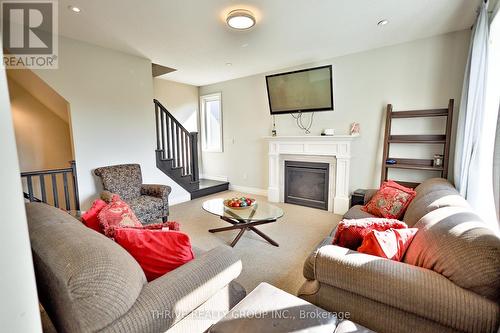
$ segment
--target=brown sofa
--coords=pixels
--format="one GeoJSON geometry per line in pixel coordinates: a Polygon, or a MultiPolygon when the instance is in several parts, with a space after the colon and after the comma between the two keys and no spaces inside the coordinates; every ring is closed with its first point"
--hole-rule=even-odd
{"type": "Polygon", "coordinates": [[[153,281],[148,283],[140,266],[126,251],[113,241],[88,228],[65,212],[41,203],[27,203],[26,207],[39,299],[59,333],[68,332],[202,332],[219,319],[244,297],[247,292],[233,280],[241,273],[241,263],[230,247],[220,246],[206,253],[198,254],[195,259],[153,281]]]}
{"type": "MultiPolygon", "coordinates": [[[[307,259],[304,266],[304,275],[307,280],[298,292],[302,298],[327,310],[350,312],[350,319],[378,332],[497,332],[500,322],[500,238],[478,217],[450,183],[443,179],[436,178],[424,182],[416,188],[417,195],[408,208],[403,219],[410,227],[417,227],[419,231],[410,245],[401,263],[331,245],[333,233],[322,242],[307,259]]],[[[345,218],[357,218],[370,216],[355,206],[346,214],[345,218]]],[[[365,199],[369,200],[372,190],[365,199]]]]}

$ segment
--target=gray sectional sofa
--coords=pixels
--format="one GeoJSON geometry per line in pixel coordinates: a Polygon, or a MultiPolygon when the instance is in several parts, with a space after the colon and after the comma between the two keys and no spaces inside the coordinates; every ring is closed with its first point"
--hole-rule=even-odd
{"type": "MultiPolygon", "coordinates": [[[[313,251],[304,264],[304,275],[307,280],[298,292],[300,297],[324,309],[351,313],[350,319],[378,332],[498,332],[500,320],[500,239],[474,212],[448,181],[438,178],[425,181],[416,188],[417,195],[408,208],[403,219],[409,226],[420,229],[409,247],[401,263],[357,252],[331,244],[334,231],[313,251]]],[[[346,213],[345,218],[358,218],[371,216],[356,206],[346,213]]],[[[365,199],[369,200],[374,191],[369,191],[365,199]]]]}
{"type": "Polygon", "coordinates": [[[113,241],[88,228],[65,212],[41,203],[27,203],[26,208],[30,238],[40,301],[50,317],[58,332],[142,332],[202,332],[222,317],[247,294],[245,290],[233,280],[241,273],[241,263],[230,247],[221,246],[205,253],[197,253],[195,259],[153,281],[148,283],[141,268],[131,255],[113,241]]]}

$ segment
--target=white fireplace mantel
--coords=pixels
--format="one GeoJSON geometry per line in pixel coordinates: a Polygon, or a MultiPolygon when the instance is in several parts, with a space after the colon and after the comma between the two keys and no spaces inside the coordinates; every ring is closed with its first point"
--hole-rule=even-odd
{"type": "Polygon", "coordinates": [[[332,136],[287,136],[265,137],[269,144],[269,177],[268,200],[272,202],[282,202],[284,197],[284,187],[282,179],[283,175],[283,156],[295,155],[304,156],[311,156],[316,160],[321,157],[329,158],[334,157],[336,161],[335,165],[334,186],[333,190],[330,185],[329,192],[333,197],[332,205],[329,205],[329,210],[336,214],[343,214],[349,209],[349,179],[350,175],[351,141],[359,136],[343,135],[336,135],[332,136]]]}

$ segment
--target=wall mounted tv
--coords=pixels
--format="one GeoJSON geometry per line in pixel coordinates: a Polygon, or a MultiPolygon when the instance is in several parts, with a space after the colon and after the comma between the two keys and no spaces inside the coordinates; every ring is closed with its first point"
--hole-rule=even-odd
{"type": "Polygon", "coordinates": [[[309,112],[333,110],[332,65],[325,66],[306,69],[266,76],[266,81],[270,110],[271,114],[281,114],[303,112],[309,112]]]}

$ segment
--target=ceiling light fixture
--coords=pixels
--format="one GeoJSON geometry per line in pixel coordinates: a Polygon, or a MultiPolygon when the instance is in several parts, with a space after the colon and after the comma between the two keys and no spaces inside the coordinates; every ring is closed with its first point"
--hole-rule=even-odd
{"type": "Polygon", "coordinates": [[[256,22],[254,15],[250,11],[242,9],[237,9],[232,11],[227,15],[226,19],[226,23],[232,28],[239,30],[245,30],[250,28],[254,26],[256,22]]]}
{"type": "Polygon", "coordinates": [[[379,27],[387,25],[389,22],[387,19],[384,19],[380,21],[377,23],[377,27],[378,25],[379,27]]]}
{"type": "Polygon", "coordinates": [[[69,7],[68,5],[68,9],[76,13],[80,13],[81,11],[82,10],[78,7],[70,5],[69,7]]]}
{"type": "Polygon", "coordinates": [[[224,64],[229,67],[230,66],[232,66],[232,63],[231,63],[227,62],[229,63],[224,64]]]}

